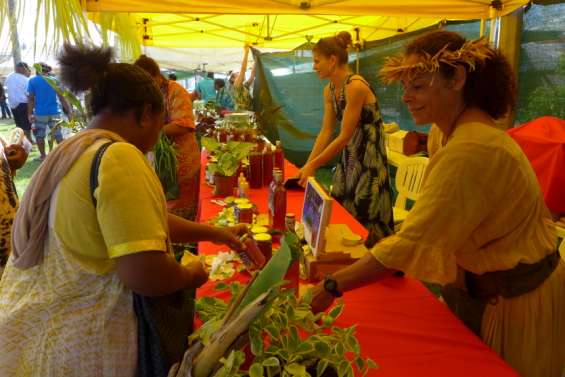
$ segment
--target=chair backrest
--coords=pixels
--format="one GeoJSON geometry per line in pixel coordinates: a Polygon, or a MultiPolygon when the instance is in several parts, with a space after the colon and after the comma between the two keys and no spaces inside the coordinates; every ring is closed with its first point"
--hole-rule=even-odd
{"type": "Polygon", "coordinates": [[[406,199],[416,200],[418,197],[425,171],[429,161],[428,157],[411,157],[404,160],[397,169],[396,178],[395,178],[398,195],[395,206],[404,209],[405,205],[406,199]]]}

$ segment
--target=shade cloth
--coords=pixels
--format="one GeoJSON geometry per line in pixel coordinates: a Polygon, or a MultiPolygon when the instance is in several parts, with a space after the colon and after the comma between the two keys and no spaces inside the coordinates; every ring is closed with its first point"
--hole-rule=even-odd
{"type": "MultiPolygon", "coordinates": [[[[350,292],[346,292],[343,297],[345,305],[343,313],[337,320],[336,325],[344,327],[357,326],[356,336],[359,340],[363,356],[371,358],[380,365],[379,369],[370,371],[368,376],[385,377],[428,376],[432,377],[445,376],[519,376],[511,368],[472,333],[439,301],[418,281],[410,278],[401,278],[393,277],[350,292]]],[[[355,232],[366,238],[367,231],[334,200],[331,223],[345,223],[355,232]]],[[[201,220],[205,221],[213,217],[222,208],[210,201],[213,197],[211,188],[204,183],[201,187],[201,220]]],[[[287,191],[287,211],[295,213],[299,219],[303,202],[303,191],[287,191]]],[[[263,214],[267,209],[267,189],[250,189],[250,198],[263,214]]],[[[226,291],[218,292],[213,289],[217,282],[210,281],[197,291],[197,297],[210,296],[225,298],[226,291]]],[[[213,254],[226,248],[206,242],[200,244],[200,253],[205,254],[213,254]]],[[[293,176],[298,169],[287,162],[285,166],[285,177],[293,176]]],[[[248,275],[244,273],[240,273],[230,280],[247,281],[248,275]]]]}
{"type": "Polygon", "coordinates": [[[534,120],[515,128],[509,129],[508,132],[520,146],[530,161],[540,184],[544,197],[546,205],[552,212],[565,214],[565,120],[549,116],[545,116],[534,120]]]}

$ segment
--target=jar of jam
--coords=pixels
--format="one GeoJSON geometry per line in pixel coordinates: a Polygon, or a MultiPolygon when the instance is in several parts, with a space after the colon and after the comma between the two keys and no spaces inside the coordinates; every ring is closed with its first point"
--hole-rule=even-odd
{"type": "Polygon", "coordinates": [[[251,227],[251,233],[254,235],[264,233],[268,233],[268,228],[264,226],[256,225],[255,225],[251,227]]]}
{"type": "Polygon", "coordinates": [[[253,238],[255,241],[258,247],[261,251],[267,262],[272,256],[272,238],[270,234],[266,233],[261,233],[253,235],[253,238]]]}
{"type": "Polygon", "coordinates": [[[286,230],[290,232],[295,233],[296,219],[294,213],[286,213],[285,218],[285,226],[286,230]]]}
{"type": "Polygon", "coordinates": [[[244,246],[244,249],[236,251],[244,264],[249,270],[262,268],[265,264],[266,260],[263,254],[254,239],[250,237],[245,233],[240,239],[244,246]]]}
{"type": "Polygon", "coordinates": [[[236,205],[234,211],[236,219],[236,222],[240,224],[242,223],[251,224],[253,223],[253,211],[252,204],[249,203],[246,203],[242,204],[236,205]]]}

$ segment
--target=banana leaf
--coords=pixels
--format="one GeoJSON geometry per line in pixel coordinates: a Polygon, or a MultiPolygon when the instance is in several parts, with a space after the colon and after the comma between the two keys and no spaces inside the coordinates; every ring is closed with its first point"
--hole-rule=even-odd
{"type": "Polygon", "coordinates": [[[243,299],[240,305],[240,308],[244,308],[262,294],[268,291],[281,283],[293,259],[293,255],[298,251],[293,250],[296,246],[296,236],[291,233],[285,233],[285,235],[281,241],[281,245],[279,250],[273,256],[254,280],[251,284],[246,295],[243,299]]]}

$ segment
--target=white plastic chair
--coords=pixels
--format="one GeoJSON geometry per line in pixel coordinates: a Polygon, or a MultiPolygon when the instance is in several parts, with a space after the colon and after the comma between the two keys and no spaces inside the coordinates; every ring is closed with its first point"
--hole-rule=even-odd
{"type": "Polygon", "coordinates": [[[399,226],[406,218],[409,211],[406,208],[406,203],[408,199],[415,201],[417,200],[423,179],[425,170],[429,161],[428,157],[410,157],[403,161],[400,165],[397,170],[395,181],[398,194],[393,209],[393,217],[396,231],[399,227],[399,226]]]}

